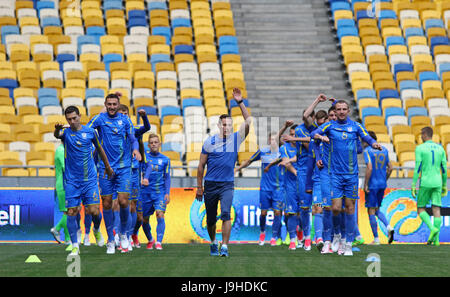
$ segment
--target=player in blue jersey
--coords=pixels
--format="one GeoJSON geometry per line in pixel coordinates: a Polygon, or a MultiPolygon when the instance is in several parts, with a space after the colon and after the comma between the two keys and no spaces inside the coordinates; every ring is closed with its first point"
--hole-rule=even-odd
{"type": "MultiPolygon", "coordinates": [[[[134,156],[132,159],[131,189],[130,196],[130,216],[131,220],[129,220],[128,229],[127,235],[131,244],[130,247],[133,248],[133,247],[140,248],[140,246],[136,233],[133,237],[133,232],[137,223],[137,202],[139,198],[140,184],[140,163],[134,156]]],[[[138,110],[138,115],[142,118],[143,126],[135,126],[135,136],[139,143],[139,145],[141,156],[144,154],[142,140],[142,136],[145,132],[149,131],[151,127],[144,109],[138,110]]],[[[121,104],[119,107],[118,112],[119,112],[129,117],[129,109],[127,105],[121,104]]],[[[140,221],[142,222],[142,218],[140,221]]]]}
{"type": "Polygon", "coordinates": [[[99,206],[100,202],[97,180],[97,171],[92,153],[92,145],[95,146],[104,164],[105,172],[101,172],[100,175],[107,174],[109,178],[114,176],[114,172],[110,165],[106,154],[99,141],[95,130],[86,126],[80,124],[81,117],[78,108],[74,106],[70,106],[65,109],[65,117],[70,127],[63,129],[63,124],[56,124],[54,134],[56,138],[61,139],[64,145],[65,153],[65,158],[64,185],[66,197],[66,205],[68,217],[67,224],[72,244],[72,255],[79,255],[79,242],[77,236],[77,216],[82,202],[87,208],[88,213],[92,215],[94,224],[94,232],[97,240],[100,240],[100,228],[101,218],[99,206]]]}
{"type": "MultiPolygon", "coordinates": [[[[384,214],[378,209],[381,205],[385,190],[387,186],[387,181],[389,178],[393,167],[390,161],[387,149],[383,147],[381,151],[368,147],[364,151],[364,158],[367,168],[366,166],[364,189],[366,196],[366,208],[368,208],[369,220],[374,238],[373,244],[378,245],[380,244],[377,228],[378,229],[376,217],[386,226],[388,233],[388,243],[392,243],[394,239],[394,230],[388,222],[384,214]]],[[[376,134],[372,131],[368,131],[369,135],[374,139],[377,140],[376,134]]]]}
{"type": "MultiPolygon", "coordinates": [[[[149,224],[149,218],[156,210],[157,224],[156,230],[157,236],[155,247],[158,250],[162,250],[162,242],[165,230],[165,221],[164,216],[167,205],[170,201],[170,159],[159,152],[161,144],[159,137],[155,134],[150,134],[148,141],[148,145],[150,150],[145,152],[145,159],[142,170],[143,174],[141,191],[141,195],[144,223],[149,224]]],[[[152,238],[145,230],[149,242],[152,246],[152,238]]]]}
{"type": "MultiPolygon", "coordinates": [[[[112,208],[113,195],[116,191],[120,207],[120,237],[122,252],[127,252],[129,245],[127,234],[126,236],[128,219],[130,215],[129,206],[129,199],[131,187],[131,164],[132,156],[141,161],[141,155],[139,151],[139,145],[135,137],[133,125],[128,117],[118,112],[118,108],[120,104],[120,97],[116,94],[108,94],[105,99],[106,113],[101,113],[93,117],[87,126],[98,130],[99,137],[112,168],[114,169],[115,175],[113,179],[107,179],[100,176],[99,182],[102,200],[104,218],[108,236],[107,250],[107,254],[115,254],[114,236],[113,232],[114,220],[112,208]],[[133,151],[130,151],[131,146],[133,151]]],[[[100,161],[98,167],[103,168],[104,164],[100,161]]]]}
{"type": "Polygon", "coordinates": [[[249,133],[251,122],[250,116],[243,102],[241,91],[235,87],[233,90],[233,97],[236,101],[243,115],[244,121],[238,131],[233,134],[233,122],[231,116],[225,114],[220,116],[218,125],[219,133],[207,138],[202,146],[197,173],[197,187],[196,200],[202,201],[204,197],[207,221],[207,229],[211,241],[210,250],[210,254],[216,256],[229,256],[228,247],[231,231],[231,209],[234,192],[234,169],[237,159],[239,147],[249,133]],[[221,206],[222,232],[222,243],[219,255],[218,243],[216,239],[216,232],[217,210],[219,200],[221,206]],[[204,178],[205,166],[208,169],[204,178]]]}
{"type": "Polygon", "coordinates": [[[344,255],[349,256],[353,255],[352,248],[352,244],[355,228],[355,203],[358,198],[358,174],[357,151],[357,141],[358,137],[369,144],[373,149],[381,149],[381,146],[370,136],[362,125],[349,119],[350,108],[347,102],[343,100],[340,100],[335,103],[337,121],[328,122],[319,127],[311,133],[311,137],[326,143],[330,143],[330,151],[331,187],[332,209],[334,213],[339,213],[342,208],[342,199],[345,198],[345,222],[346,242],[344,255]]]}
{"type": "Polygon", "coordinates": [[[274,214],[274,217],[272,229],[272,237],[270,241],[271,246],[276,246],[276,241],[280,236],[279,232],[281,225],[281,216],[284,206],[284,197],[283,193],[284,183],[284,170],[277,166],[267,166],[274,161],[280,158],[278,134],[274,132],[270,132],[268,139],[268,145],[261,148],[248,160],[244,161],[235,171],[239,171],[249,166],[252,162],[261,160],[261,169],[262,173],[260,183],[259,207],[261,211],[260,216],[260,229],[259,244],[260,246],[264,245],[265,239],[265,231],[267,214],[268,210],[273,210],[274,214]]]}

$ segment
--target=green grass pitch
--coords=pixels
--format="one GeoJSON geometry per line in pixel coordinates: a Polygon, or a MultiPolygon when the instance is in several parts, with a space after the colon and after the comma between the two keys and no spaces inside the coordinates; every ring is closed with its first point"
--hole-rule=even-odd
{"type": "MultiPolygon", "coordinates": [[[[145,245],[127,254],[122,254],[118,251],[113,255],[106,255],[106,247],[88,246],[81,246],[80,262],[80,273],[82,277],[115,276],[200,277],[296,277],[300,276],[319,277],[347,276],[354,277],[367,277],[367,268],[372,263],[364,261],[371,252],[379,255],[381,277],[448,276],[448,267],[450,267],[450,245],[442,244],[438,247],[421,244],[400,244],[373,246],[369,245],[359,246],[361,252],[355,252],[353,257],[338,256],[337,254],[321,255],[314,246],[309,253],[303,250],[289,251],[286,245],[274,247],[267,245],[261,247],[255,244],[229,244],[230,257],[226,258],[209,256],[209,244],[165,244],[162,251],[145,249],[145,245]]],[[[68,265],[67,257],[69,253],[65,251],[65,245],[51,244],[0,244],[0,277],[65,276],[68,265]],[[36,255],[42,263],[24,263],[30,255],[36,255]]]]}

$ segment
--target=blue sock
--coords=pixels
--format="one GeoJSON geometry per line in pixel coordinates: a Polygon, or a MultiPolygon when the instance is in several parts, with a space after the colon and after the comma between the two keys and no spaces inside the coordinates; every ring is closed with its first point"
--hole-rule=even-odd
{"type": "Polygon", "coordinates": [[[387,227],[389,224],[385,216],[381,211],[377,210],[375,214],[382,223],[387,227]]]}
{"type": "Polygon", "coordinates": [[[133,234],[134,228],[136,224],[137,218],[137,213],[135,212],[131,212],[130,215],[130,224],[128,230],[128,236],[131,236],[133,234]]]}
{"type": "Polygon", "coordinates": [[[374,215],[369,215],[369,220],[372,231],[374,237],[376,238],[378,237],[378,233],[377,229],[378,227],[376,219],[376,216],[374,215]]]}
{"type": "Polygon", "coordinates": [[[340,238],[346,238],[346,227],[345,216],[345,212],[341,212],[340,215],[341,219],[340,217],[340,221],[341,227],[340,225],[341,235],[342,237],[340,238]]]}
{"type": "Polygon", "coordinates": [[[274,218],[272,228],[272,237],[276,239],[280,237],[281,218],[281,216],[274,216],[274,218]]]}
{"type": "Polygon", "coordinates": [[[298,220],[296,216],[294,215],[289,215],[287,219],[287,232],[289,233],[290,239],[296,238],[296,229],[298,224],[298,220]]]}
{"type": "Polygon", "coordinates": [[[120,211],[113,211],[113,216],[114,220],[113,224],[113,228],[116,233],[119,233],[121,221],[120,223],[120,211]]]}
{"type": "Polygon", "coordinates": [[[138,235],[138,232],[143,223],[143,222],[139,220],[140,221],[136,220],[136,223],[134,227],[133,234],[134,235],[138,235]]]}
{"type": "Polygon", "coordinates": [[[266,216],[260,215],[260,230],[261,232],[265,232],[266,220],[266,216]]]}
{"type": "Polygon", "coordinates": [[[92,221],[92,215],[85,213],[84,223],[85,227],[85,234],[89,234],[90,232],[92,221]]]}
{"type": "Polygon", "coordinates": [[[355,219],[355,223],[354,221],[355,227],[355,231],[354,231],[355,233],[354,234],[355,238],[361,236],[359,229],[359,227],[357,219],[357,214],[355,213],[354,217],[355,219]]]}
{"type": "Polygon", "coordinates": [[[314,215],[314,222],[315,238],[317,239],[322,238],[323,240],[323,214],[319,213],[314,215]]]}
{"type": "Polygon", "coordinates": [[[157,242],[161,243],[162,242],[165,230],[165,219],[163,218],[157,218],[157,226],[156,230],[157,234],[157,242]]]}
{"type": "Polygon", "coordinates": [[[120,229],[120,234],[125,235],[126,235],[128,223],[128,220],[130,215],[129,206],[122,208],[121,206],[120,211],[120,222],[121,220],[120,229]]]}
{"type": "Polygon", "coordinates": [[[108,237],[108,242],[114,242],[114,235],[113,231],[114,227],[114,215],[112,209],[103,209],[103,215],[106,229],[108,237]]]}
{"type": "Polygon", "coordinates": [[[354,238],[355,223],[355,219],[354,218],[355,214],[345,214],[345,226],[346,234],[345,239],[346,237],[346,242],[353,242],[354,238]]]}
{"type": "Polygon", "coordinates": [[[72,244],[77,243],[77,216],[72,216],[68,215],[67,218],[67,226],[70,237],[72,244]]]}
{"type": "Polygon", "coordinates": [[[76,222],[77,230],[79,230],[81,225],[80,224],[81,216],[79,212],[78,213],[76,216],[76,222]]]}
{"type": "Polygon", "coordinates": [[[143,221],[142,226],[144,233],[146,236],[149,242],[153,241],[153,238],[151,232],[151,228],[150,223],[146,223],[144,222],[143,221]]]}
{"type": "Polygon", "coordinates": [[[310,217],[310,209],[306,209],[302,208],[300,211],[302,226],[303,233],[305,237],[310,235],[311,227],[310,220],[309,215],[310,217]]]}
{"type": "Polygon", "coordinates": [[[102,214],[103,213],[99,212],[98,216],[92,216],[92,220],[94,225],[94,230],[99,230],[100,228],[100,226],[102,218],[102,214]]]}
{"type": "Polygon", "coordinates": [[[332,221],[332,215],[331,210],[324,209],[323,216],[323,237],[324,241],[331,241],[331,237],[332,221]]]}
{"type": "Polygon", "coordinates": [[[333,233],[336,234],[341,234],[341,225],[340,220],[341,222],[341,218],[340,214],[336,215],[333,214],[332,217],[333,229],[333,233]]]}

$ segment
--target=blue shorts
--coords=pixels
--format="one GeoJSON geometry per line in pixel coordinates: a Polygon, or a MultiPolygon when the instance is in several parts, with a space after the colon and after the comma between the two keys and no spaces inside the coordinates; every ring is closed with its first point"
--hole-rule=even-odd
{"type": "Polygon", "coordinates": [[[322,196],[321,182],[319,181],[313,181],[313,187],[312,200],[313,205],[317,205],[322,206],[324,202],[322,196]]]}
{"type": "Polygon", "coordinates": [[[165,194],[159,193],[141,193],[141,201],[142,207],[143,217],[147,217],[151,216],[154,212],[155,210],[157,211],[161,211],[165,212],[166,210],[166,202],[164,199],[165,194]]]}
{"type": "Polygon", "coordinates": [[[82,201],[84,206],[100,204],[100,198],[98,185],[96,180],[92,180],[94,181],[89,181],[76,184],[70,183],[65,183],[65,202],[66,208],[71,208],[80,206],[82,201]]]}
{"type": "Polygon", "coordinates": [[[347,198],[356,200],[359,199],[358,194],[358,186],[359,182],[358,178],[358,174],[332,174],[331,177],[331,199],[347,198]]]}
{"type": "Polygon", "coordinates": [[[284,193],[282,190],[278,190],[268,191],[260,190],[260,194],[259,196],[260,202],[260,206],[259,206],[261,210],[269,210],[269,209],[281,211],[284,209],[284,205],[285,201],[284,197],[284,193]]]}
{"type": "Polygon", "coordinates": [[[220,201],[221,213],[220,219],[223,221],[227,221],[231,219],[231,209],[234,193],[234,182],[226,182],[204,181],[204,197],[206,213],[207,223],[208,226],[212,226],[216,224],[217,220],[217,210],[219,201],[220,201]]]}
{"type": "Polygon", "coordinates": [[[129,200],[138,200],[139,195],[140,191],[140,178],[139,169],[135,168],[132,169],[131,180],[131,191],[130,195],[129,200]]]}
{"type": "Polygon", "coordinates": [[[312,204],[312,194],[310,193],[306,193],[306,175],[301,175],[300,173],[297,178],[298,182],[298,186],[299,204],[300,208],[310,208],[312,204]]]}
{"type": "Polygon", "coordinates": [[[366,193],[366,198],[365,207],[368,208],[379,208],[381,205],[382,201],[384,197],[385,188],[379,188],[377,189],[368,189],[370,190],[369,193],[366,193]]]}
{"type": "Polygon", "coordinates": [[[320,170],[320,175],[321,193],[323,202],[322,205],[324,207],[331,207],[331,183],[329,174],[327,168],[323,168],[325,169],[320,170]]]}
{"type": "Polygon", "coordinates": [[[99,181],[100,191],[102,196],[111,195],[115,192],[120,193],[126,193],[130,194],[131,190],[131,167],[122,168],[114,169],[115,175],[111,180],[106,175],[104,178],[102,173],[99,177],[99,181]]]}
{"type": "Polygon", "coordinates": [[[295,185],[287,185],[286,184],[284,193],[285,199],[285,207],[284,212],[288,214],[294,214],[299,213],[299,202],[298,185],[297,187],[298,182],[296,182],[295,185]]]}

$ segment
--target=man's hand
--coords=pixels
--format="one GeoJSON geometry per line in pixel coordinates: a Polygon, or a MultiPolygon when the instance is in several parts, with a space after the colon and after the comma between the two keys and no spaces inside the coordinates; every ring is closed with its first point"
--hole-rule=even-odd
{"type": "Polygon", "coordinates": [[[286,134],[281,136],[281,140],[285,142],[293,141],[294,138],[291,136],[286,134]]]}
{"type": "Polygon", "coordinates": [[[142,157],[139,151],[137,150],[133,150],[132,156],[138,161],[141,161],[142,159],[142,157]]]}
{"type": "Polygon", "coordinates": [[[413,198],[416,198],[416,189],[415,184],[413,187],[412,185],[411,192],[413,198]]]}
{"type": "Polygon", "coordinates": [[[146,115],[146,111],[144,109],[140,109],[139,111],[138,109],[138,113],[143,119],[146,115]]]}
{"type": "Polygon", "coordinates": [[[148,186],[149,184],[149,180],[145,178],[144,177],[141,181],[141,184],[144,186],[148,186]]]}
{"type": "Polygon", "coordinates": [[[242,97],[241,90],[238,88],[233,88],[233,98],[237,101],[242,101],[242,97]]]}
{"type": "Polygon", "coordinates": [[[169,204],[170,202],[170,198],[168,194],[166,194],[164,198],[166,204],[169,204]]]}
{"type": "Polygon", "coordinates": [[[382,148],[382,146],[378,143],[376,142],[372,144],[372,148],[375,149],[380,150],[381,152],[382,148]]]}
{"type": "Polygon", "coordinates": [[[442,187],[442,191],[441,195],[442,197],[446,197],[448,193],[448,190],[446,186],[444,186],[442,187]]]}
{"type": "Polygon", "coordinates": [[[122,97],[122,93],[118,91],[114,93],[114,94],[120,98],[122,97]]]}
{"type": "Polygon", "coordinates": [[[285,123],[285,127],[289,127],[293,125],[294,123],[294,121],[292,120],[287,120],[285,123]]]}
{"type": "Polygon", "coordinates": [[[266,166],[264,169],[264,173],[267,173],[269,170],[270,169],[269,166],[266,166]]]}
{"type": "Polygon", "coordinates": [[[319,138],[322,142],[329,143],[330,142],[329,138],[325,135],[323,136],[319,135],[320,137],[319,138]]]}
{"type": "Polygon", "coordinates": [[[320,160],[316,162],[317,167],[320,169],[324,168],[323,162],[324,161],[320,160]]]}
{"type": "MultiPolygon", "coordinates": [[[[370,192],[368,185],[369,184],[365,184],[364,186],[364,190],[366,193],[366,194],[370,192]]],[[[367,201],[367,198],[366,199],[367,201]]]]}
{"type": "Polygon", "coordinates": [[[320,102],[324,102],[328,99],[327,98],[324,94],[319,94],[319,95],[316,100],[318,100],[320,102]]]}
{"type": "Polygon", "coordinates": [[[55,129],[58,130],[59,130],[63,129],[64,125],[59,123],[56,123],[55,125],[55,129]]]}
{"type": "Polygon", "coordinates": [[[200,203],[203,199],[203,187],[197,187],[196,200],[200,201],[200,203]]]}
{"type": "Polygon", "coordinates": [[[113,169],[109,166],[107,168],[106,166],[103,177],[105,177],[106,174],[108,177],[108,179],[112,179],[114,177],[115,173],[113,169]]]}
{"type": "Polygon", "coordinates": [[[334,104],[334,102],[338,101],[334,98],[328,98],[329,101],[333,103],[331,104],[334,104]]]}
{"type": "Polygon", "coordinates": [[[278,166],[282,166],[286,167],[290,162],[289,159],[285,159],[281,161],[278,165],[278,166]]]}

